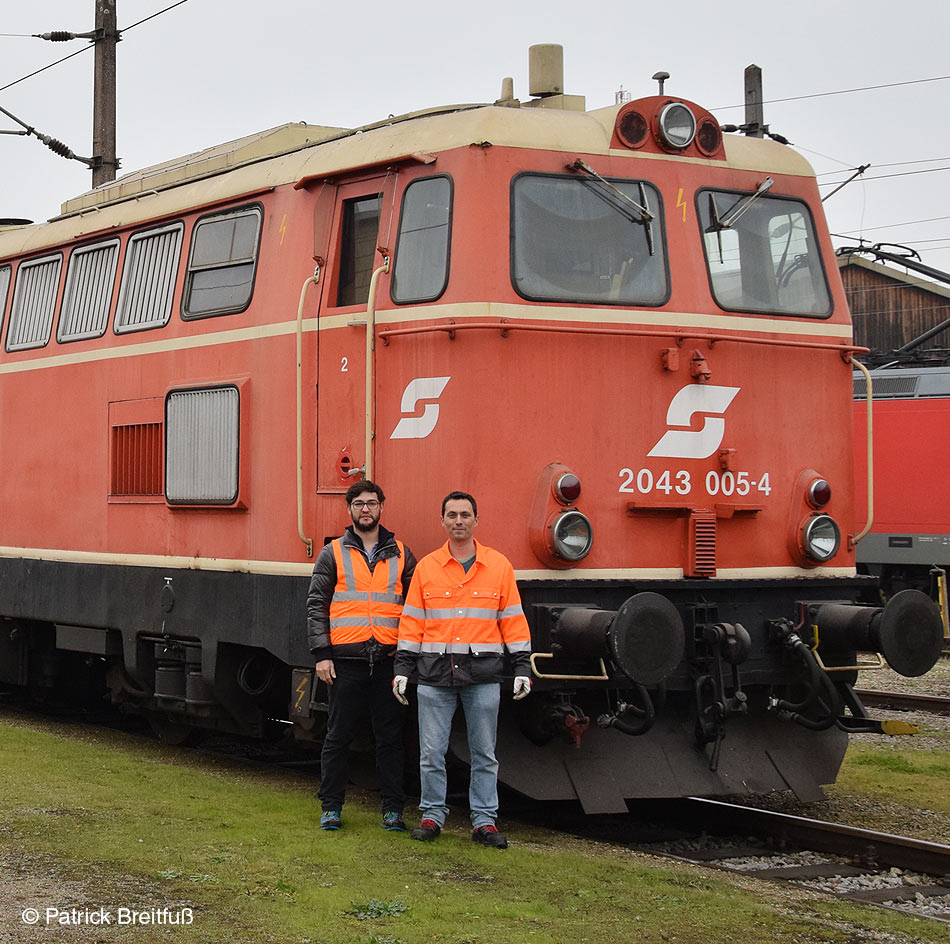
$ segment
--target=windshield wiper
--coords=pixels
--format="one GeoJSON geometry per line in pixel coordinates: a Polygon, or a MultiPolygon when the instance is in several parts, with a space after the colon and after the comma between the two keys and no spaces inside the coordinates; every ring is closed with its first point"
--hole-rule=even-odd
{"type": "Polygon", "coordinates": [[[582,159],[578,158],[572,163],[567,165],[568,169],[587,174],[597,180],[625,203],[633,207],[637,214],[633,221],[646,227],[646,233],[649,255],[654,256],[655,250],[652,223],[655,217],[649,208],[647,194],[643,182],[639,181],[638,186],[641,203],[638,203],[595,171],[582,159]]]}
{"type": "Polygon", "coordinates": [[[741,216],[749,209],[753,202],[768,191],[774,183],[773,178],[767,177],[756,190],[740,203],[735,204],[730,208],[729,215],[724,219],[720,218],[714,194],[709,193],[709,205],[712,222],[705,231],[717,233],[717,238],[721,265],[723,261],[721,234],[722,230],[732,228],[741,216]]]}

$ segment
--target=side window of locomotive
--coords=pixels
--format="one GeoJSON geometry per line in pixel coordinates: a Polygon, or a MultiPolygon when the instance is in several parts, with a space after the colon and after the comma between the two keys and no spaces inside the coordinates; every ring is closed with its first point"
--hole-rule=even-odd
{"type": "Polygon", "coordinates": [[[448,281],[451,228],[452,184],[449,177],[441,176],[413,181],[407,188],[403,197],[396,247],[391,293],[393,301],[400,303],[432,301],[440,297],[445,290],[448,281]]]}
{"type": "Polygon", "coordinates": [[[165,405],[165,493],[168,504],[232,504],[237,500],[239,483],[239,434],[240,402],[239,391],[234,385],[169,392],[165,405]]]}
{"type": "Polygon", "coordinates": [[[262,214],[260,207],[203,218],[194,226],[182,300],[182,317],[186,319],[242,311],[249,305],[253,288],[259,248],[262,214]]]}
{"type": "Polygon", "coordinates": [[[74,250],[69,260],[56,340],[63,342],[99,337],[105,332],[112,299],[120,241],[116,239],[74,250]]]}
{"type": "Polygon", "coordinates": [[[660,194],[650,183],[633,180],[612,180],[606,183],[595,178],[521,173],[512,183],[511,242],[511,267],[513,284],[517,292],[528,299],[618,304],[661,305],[670,297],[660,194]]]}
{"type": "Polygon", "coordinates": [[[133,234],[128,240],[114,328],[117,334],[164,326],[168,321],[172,307],[182,239],[183,224],[179,222],[170,225],[133,234]]]}
{"type": "Polygon", "coordinates": [[[811,214],[807,206],[799,200],[773,197],[755,197],[750,193],[707,190],[698,194],[698,211],[710,284],[715,301],[726,310],[777,313],[810,317],[827,317],[831,312],[831,301],[811,214]]]}
{"type": "Polygon", "coordinates": [[[63,258],[60,253],[21,263],[18,267],[6,341],[6,351],[13,351],[46,346],[50,338],[63,258]]]}
{"type": "Polygon", "coordinates": [[[339,275],[338,279],[336,305],[340,307],[363,304],[367,301],[378,239],[381,201],[379,194],[344,201],[341,229],[339,275]]]}
{"type": "Polygon", "coordinates": [[[3,321],[11,277],[12,267],[8,265],[4,266],[0,266],[0,329],[2,329],[3,321]]]}

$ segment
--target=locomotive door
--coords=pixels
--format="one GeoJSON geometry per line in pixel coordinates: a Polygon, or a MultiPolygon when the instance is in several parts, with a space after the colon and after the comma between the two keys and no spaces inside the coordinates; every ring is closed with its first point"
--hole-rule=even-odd
{"type": "Polygon", "coordinates": [[[367,399],[366,381],[367,303],[372,273],[383,261],[378,251],[384,192],[390,190],[385,175],[337,186],[330,228],[327,281],[318,318],[318,376],[317,489],[321,492],[343,492],[359,478],[366,460],[365,414],[367,399]]]}

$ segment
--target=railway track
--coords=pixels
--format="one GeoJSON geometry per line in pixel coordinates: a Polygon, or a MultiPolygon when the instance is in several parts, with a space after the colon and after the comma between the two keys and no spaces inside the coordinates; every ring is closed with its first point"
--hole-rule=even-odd
{"type": "Polygon", "coordinates": [[[706,867],[770,881],[796,883],[840,898],[888,907],[950,924],[950,846],[708,799],[692,798],[671,803],[668,813],[680,828],[690,827],[691,836],[658,843],[635,843],[636,848],[654,855],[670,856],[706,867]]]}
{"type": "Polygon", "coordinates": [[[950,697],[877,690],[855,689],[856,693],[865,706],[885,708],[906,711],[919,711],[950,716],[950,697]]]}

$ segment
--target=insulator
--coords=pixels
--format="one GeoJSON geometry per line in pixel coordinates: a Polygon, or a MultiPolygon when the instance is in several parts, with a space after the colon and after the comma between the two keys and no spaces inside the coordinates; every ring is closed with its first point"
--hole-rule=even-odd
{"type": "Polygon", "coordinates": [[[44,143],[55,153],[65,158],[72,158],[74,155],[70,148],[65,144],[57,139],[49,138],[44,143]]]}
{"type": "Polygon", "coordinates": [[[76,34],[72,33],[73,32],[58,30],[60,31],[53,31],[42,34],[39,34],[39,38],[49,41],[56,42],[62,42],[69,41],[76,38],[76,34]]]}

